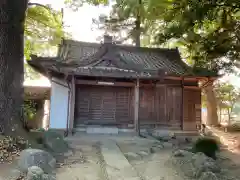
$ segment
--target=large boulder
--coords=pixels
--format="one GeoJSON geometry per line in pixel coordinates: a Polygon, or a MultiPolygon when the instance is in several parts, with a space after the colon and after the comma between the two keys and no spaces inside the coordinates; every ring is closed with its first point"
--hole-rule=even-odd
{"type": "Polygon", "coordinates": [[[41,180],[43,179],[43,175],[44,173],[42,169],[40,167],[36,166],[31,166],[33,167],[29,167],[28,170],[27,176],[27,180],[41,180]]]}
{"type": "Polygon", "coordinates": [[[192,156],[192,162],[196,170],[196,174],[195,176],[197,177],[202,176],[200,175],[204,172],[213,172],[215,173],[220,171],[220,168],[212,158],[207,157],[204,153],[199,152],[193,155],[195,156],[192,156]]]}
{"type": "Polygon", "coordinates": [[[34,166],[38,166],[39,167],[46,173],[52,173],[54,170],[56,165],[56,161],[54,157],[53,159],[53,156],[47,152],[39,149],[26,149],[21,152],[18,163],[19,168],[22,172],[26,173],[30,167],[34,166]]]}
{"type": "Polygon", "coordinates": [[[193,178],[197,178],[201,177],[204,172],[211,172],[216,173],[220,172],[220,168],[217,164],[213,159],[206,156],[205,154],[201,153],[197,153],[195,154],[191,152],[183,150],[178,150],[173,153],[173,156],[171,160],[173,164],[176,168],[182,172],[187,176],[193,178]]]}
{"type": "Polygon", "coordinates": [[[67,143],[64,139],[62,135],[52,130],[47,130],[49,131],[44,132],[43,137],[43,143],[46,148],[55,154],[59,154],[63,153],[63,154],[69,151],[69,147],[67,143]]]}

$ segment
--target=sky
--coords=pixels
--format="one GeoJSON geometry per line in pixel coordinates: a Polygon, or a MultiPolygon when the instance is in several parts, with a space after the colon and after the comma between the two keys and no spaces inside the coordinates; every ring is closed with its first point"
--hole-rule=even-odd
{"type": "Polygon", "coordinates": [[[96,6],[87,5],[83,5],[77,12],[75,12],[71,9],[64,6],[64,0],[31,0],[31,2],[35,2],[40,3],[46,5],[46,4],[50,4],[54,9],[61,10],[61,8],[64,8],[64,21],[65,31],[70,32],[74,40],[84,41],[89,42],[97,42],[96,38],[101,35],[101,32],[96,30],[92,30],[92,18],[97,18],[102,14],[108,14],[110,11],[110,7],[96,6]]]}

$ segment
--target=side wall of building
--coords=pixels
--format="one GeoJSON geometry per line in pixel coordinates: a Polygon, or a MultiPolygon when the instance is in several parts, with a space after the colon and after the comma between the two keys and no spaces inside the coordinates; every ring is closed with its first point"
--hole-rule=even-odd
{"type": "Polygon", "coordinates": [[[68,121],[68,113],[69,109],[68,105],[69,99],[69,90],[66,82],[63,81],[55,78],[53,78],[51,82],[52,82],[51,94],[50,111],[50,119],[49,128],[52,129],[66,129],[68,121]]]}

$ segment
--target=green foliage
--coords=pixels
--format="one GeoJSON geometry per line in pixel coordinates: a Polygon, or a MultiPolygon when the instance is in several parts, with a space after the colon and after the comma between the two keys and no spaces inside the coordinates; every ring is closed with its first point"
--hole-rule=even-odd
{"type": "Polygon", "coordinates": [[[49,6],[44,7],[40,6],[30,6],[27,11],[27,15],[25,25],[25,55],[26,59],[29,59],[29,55],[32,53],[36,53],[38,54],[43,53],[44,49],[48,49],[52,46],[55,46],[60,43],[61,39],[64,35],[62,24],[62,16],[61,11],[56,11],[54,10],[49,6]]]}
{"type": "MultiPolygon", "coordinates": [[[[25,25],[24,44],[25,42],[24,51],[24,55],[26,60],[30,60],[30,55],[33,54],[44,56],[48,55],[49,56],[56,54],[57,50],[57,45],[60,43],[61,39],[65,34],[63,30],[62,23],[62,16],[60,11],[55,11],[49,6],[44,7],[36,5],[38,6],[31,6],[27,9],[25,25]]],[[[40,74],[31,69],[26,62],[24,63],[25,69],[25,79],[35,79],[40,77],[40,74]]]]}
{"type": "Polygon", "coordinates": [[[189,1],[182,0],[178,1],[173,0],[171,6],[169,6],[162,18],[163,23],[159,27],[156,37],[156,43],[158,44],[165,43],[169,41],[176,40],[178,44],[184,46],[185,50],[184,53],[190,61],[195,62],[192,64],[196,67],[204,67],[216,71],[222,70],[229,71],[240,57],[239,32],[238,23],[239,25],[239,12],[240,8],[239,3],[233,0],[227,1],[228,0],[220,1],[221,0],[212,1],[208,0],[200,1],[195,0],[189,1]]]}
{"type": "Polygon", "coordinates": [[[25,99],[23,108],[24,110],[24,118],[27,120],[33,120],[33,119],[36,114],[37,109],[36,108],[37,103],[35,101],[31,100],[26,100],[25,99]]]}
{"type": "Polygon", "coordinates": [[[228,116],[229,121],[228,121],[230,124],[232,119],[233,121],[233,109],[236,104],[239,100],[240,96],[240,90],[232,85],[227,83],[222,83],[218,82],[220,83],[216,83],[215,88],[215,92],[218,104],[220,110],[224,109],[227,110],[228,114],[229,118],[228,116]]]}
{"type": "Polygon", "coordinates": [[[201,138],[196,141],[193,147],[193,152],[201,152],[205,154],[205,155],[214,159],[216,159],[216,153],[219,149],[219,144],[215,139],[211,138],[203,137],[205,138],[201,138]]]}

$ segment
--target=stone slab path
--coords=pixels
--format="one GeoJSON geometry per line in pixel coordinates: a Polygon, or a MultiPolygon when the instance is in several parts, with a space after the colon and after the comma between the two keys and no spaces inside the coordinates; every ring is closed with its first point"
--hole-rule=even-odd
{"type": "Polygon", "coordinates": [[[140,180],[139,176],[133,167],[128,161],[114,141],[106,141],[102,143],[101,148],[102,155],[105,162],[105,166],[108,177],[109,180],[140,180]]]}

